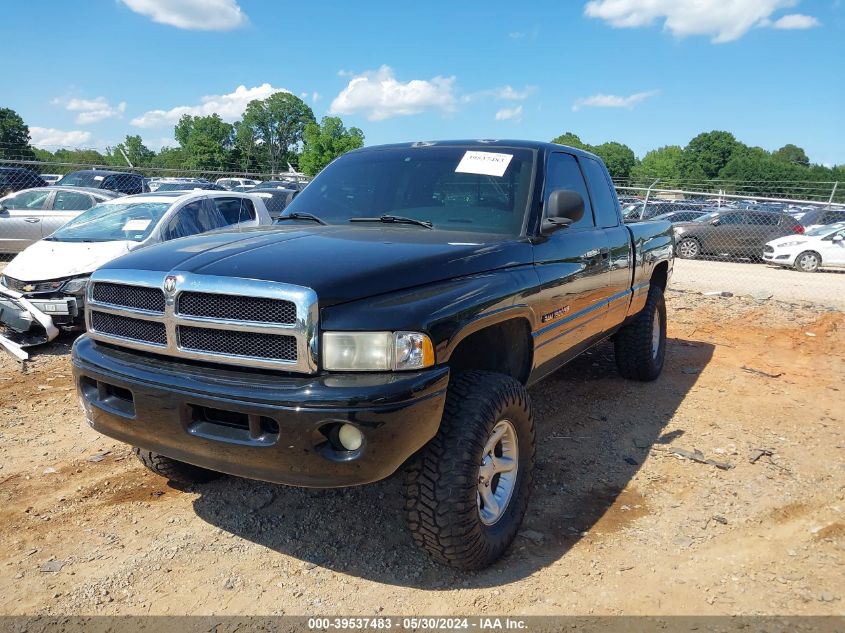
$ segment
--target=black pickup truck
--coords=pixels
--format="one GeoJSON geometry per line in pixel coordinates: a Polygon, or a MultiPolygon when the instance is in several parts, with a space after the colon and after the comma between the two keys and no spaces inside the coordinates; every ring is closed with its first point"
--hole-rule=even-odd
{"type": "Polygon", "coordinates": [[[415,541],[438,561],[463,569],[483,568],[497,559],[514,539],[527,507],[534,459],[535,429],[531,401],[526,388],[598,342],[613,338],[619,372],[632,380],[654,380],[662,370],[666,337],[664,291],[673,267],[673,233],[668,221],[625,226],[607,169],[597,156],[564,146],[524,141],[451,141],[371,147],[346,154],[329,165],[288,205],[276,226],[245,231],[212,233],[161,244],[117,259],[92,274],[86,302],[87,334],[77,339],[73,351],[74,374],[86,417],[92,428],[133,446],[142,463],[160,475],[184,482],[201,482],[223,473],[297,486],[338,487],[378,481],[404,467],[406,517],[415,541]]]}

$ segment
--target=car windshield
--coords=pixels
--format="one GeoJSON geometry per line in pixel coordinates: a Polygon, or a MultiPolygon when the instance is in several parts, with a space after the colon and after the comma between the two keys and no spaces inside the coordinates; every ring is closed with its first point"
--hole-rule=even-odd
{"type": "Polygon", "coordinates": [[[826,236],[835,233],[840,230],[845,229],[845,223],[840,224],[832,225],[826,225],[818,226],[812,229],[805,231],[804,235],[816,237],[817,236],[826,236]]]}
{"type": "Polygon", "coordinates": [[[436,229],[518,235],[522,230],[530,191],[535,154],[532,150],[501,147],[428,147],[394,148],[346,154],[325,168],[288,206],[283,215],[311,214],[330,224],[345,224],[356,218],[402,217],[429,223],[436,229]]]}
{"type": "Polygon", "coordinates": [[[717,211],[713,212],[709,212],[693,220],[694,222],[703,223],[707,223],[719,216],[719,214],[722,212],[717,211]]]}
{"type": "Polygon", "coordinates": [[[73,172],[62,177],[56,184],[66,186],[91,187],[98,188],[101,182],[104,180],[105,176],[89,172],[73,172]]]}
{"type": "Polygon", "coordinates": [[[174,183],[162,183],[156,190],[160,192],[173,191],[189,191],[195,189],[200,189],[204,187],[201,183],[187,182],[182,182],[174,183]]]}
{"type": "Polygon", "coordinates": [[[76,217],[50,236],[47,240],[67,242],[141,241],[149,235],[170,207],[170,202],[128,202],[127,203],[99,204],[76,217]]]}

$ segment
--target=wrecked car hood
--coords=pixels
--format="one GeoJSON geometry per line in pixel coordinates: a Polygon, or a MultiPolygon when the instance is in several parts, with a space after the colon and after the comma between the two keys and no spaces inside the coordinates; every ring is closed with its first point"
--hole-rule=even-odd
{"type": "Polygon", "coordinates": [[[3,274],[21,281],[40,281],[89,274],[102,265],[122,255],[126,254],[138,246],[138,242],[128,241],[86,242],[65,242],[42,240],[31,245],[15,257],[6,267],[3,274]]]}

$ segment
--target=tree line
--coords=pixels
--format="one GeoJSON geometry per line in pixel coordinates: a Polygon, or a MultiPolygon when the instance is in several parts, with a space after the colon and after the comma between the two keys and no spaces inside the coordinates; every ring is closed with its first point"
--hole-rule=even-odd
{"type": "Polygon", "coordinates": [[[593,152],[603,159],[617,184],[646,187],[659,179],[661,187],[712,191],[717,187],[728,193],[735,191],[750,195],[817,197],[832,191],[832,183],[840,182],[842,189],[837,188],[837,201],[845,198],[845,165],[830,167],[811,163],[804,149],[793,144],[788,144],[773,152],[757,147],[747,146],[727,131],[712,131],[699,134],[684,147],[673,145],[651,150],[639,160],[628,146],[617,142],[609,142],[594,146],[583,143],[577,135],[569,132],[555,138],[552,142],[571,146],[593,152]]]}
{"type": "Polygon", "coordinates": [[[126,167],[127,158],[135,168],[179,169],[272,174],[288,171],[289,166],[312,176],[339,155],[364,145],[364,133],[357,127],[347,128],[339,117],[324,117],[318,123],[310,107],[300,97],[284,92],[278,92],[264,99],[249,102],[241,119],[233,123],[225,122],[217,113],[205,116],[183,115],[174,128],[174,137],[179,145],[155,151],[145,146],[139,135],[127,135],[124,141],[101,152],[94,149],[60,149],[52,151],[31,146],[29,128],[18,114],[7,108],[0,108],[0,158],[126,167]]]}
{"type": "MultiPolygon", "coordinates": [[[[124,141],[102,152],[92,149],[59,149],[53,152],[31,146],[29,129],[21,117],[11,109],[0,107],[0,158],[125,167],[127,157],[134,167],[271,174],[289,170],[287,165],[313,176],[337,156],[364,145],[364,134],[358,127],[347,128],[339,117],[325,117],[318,123],[310,107],[300,97],[279,91],[265,99],[250,101],[240,121],[229,123],[216,114],[205,116],[183,115],[174,128],[174,137],[179,145],[154,151],[145,146],[139,135],[127,135],[124,141]]],[[[697,135],[684,147],[672,145],[651,150],[639,160],[628,145],[613,141],[594,146],[584,143],[576,134],[568,132],[555,138],[552,142],[588,150],[602,157],[616,183],[646,187],[659,178],[662,188],[736,191],[751,195],[779,195],[797,197],[819,197],[833,188],[825,183],[842,182],[835,199],[845,201],[845,165],[829,167],[811,163],[805,151],[792,143],[773,152],[745,145],[727,131],[712,131],[697,135]]]]}

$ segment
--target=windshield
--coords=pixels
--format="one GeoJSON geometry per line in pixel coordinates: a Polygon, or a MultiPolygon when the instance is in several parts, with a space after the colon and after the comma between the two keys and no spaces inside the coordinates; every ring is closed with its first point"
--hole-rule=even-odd
{"type": "Polygon", "coordinates": [[[826,225],[818,226],[812,229],[805,231],[804,235],[809,236],[826,236],[835,233],[840,230],[845,229],[845,223],[840,224],[832,225],[826,225]]]}
{"type": "Polygon", "coordinates": [[[128,202],[120,204],[99,204],[78,216],[66,224],[47,239],[53,241],[83,242],[118,241],[141,241],[149,235],[170,207],[170,203],[162,202],[128,202]]]}
{"type": "Polygon", "coordinates": [[[181,182],[177,183],[164,183],[158,186],[157,191],[161,192],[172,191],[189,191],[195,189],[200,189],[204,187],[201,183],[187,182],[181,182]]]}
{"type": "Polygon", "coordinates": [[[299,213],[311,214],[330,224],[346,224],[353,218],[377,218],[381,216],[402,216],[431,223],[435,229],[517,235],[521,233],[527,207],[535,156],[532,150],[495,147],[470,149],[458,147],[418,147],[358,152],[344,155],[324,169],[285,209],[284,216],[299,213]]]}
{"type": "Polygon", "coordinates": [[[57,183],[59,185],[69,186],[90,187],[98,188],[100,183],[104,180],[105,176],[96,174],[89,172],[73,172],[62,177],[57,183]]]}
{"type": "Polygon", "coordinates": [[[717,211],[713,212],[709,212],[693,220],[695,222],[703,223],[707,223],[716,218],[720,215],[721,211],[717,211]]]}

